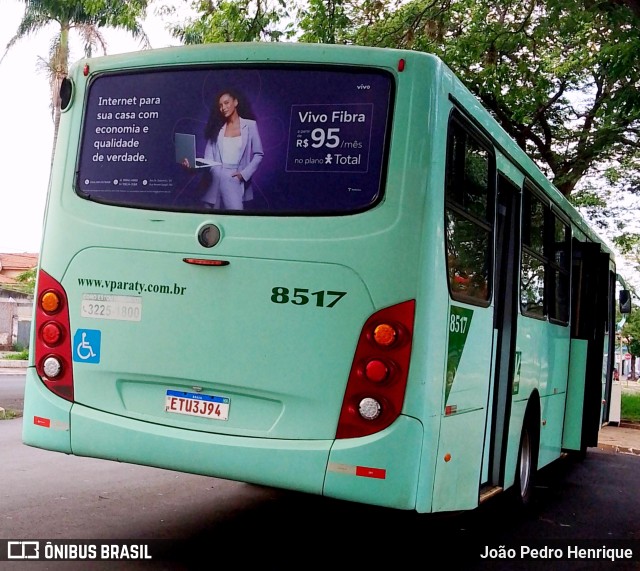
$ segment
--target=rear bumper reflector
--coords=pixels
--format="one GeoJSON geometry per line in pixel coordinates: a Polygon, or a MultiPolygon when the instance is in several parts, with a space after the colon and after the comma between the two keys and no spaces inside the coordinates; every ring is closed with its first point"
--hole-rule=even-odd
{"type": "Polygon", "coordinates": [[[382,479],[386,479],[386,470],[384,469],[360,466],[356,466],[337,463],[328,463],[328,471],[363,477],[382,479]]]}

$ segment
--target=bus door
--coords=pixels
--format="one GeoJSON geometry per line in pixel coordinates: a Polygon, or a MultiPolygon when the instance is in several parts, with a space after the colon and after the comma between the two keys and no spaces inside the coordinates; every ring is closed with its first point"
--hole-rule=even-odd
{"type": "Polygon", "coordinates": [[[611,396],[613,377],[613,370],[615,366],[615,308],[616,274],[614,262],[606,257],[609,264],[609,277],[607,303],[607,313],[605,331],[603,365],[604,385],[604,398],[602,416],[602,423],[607,422],[610,417],[611,396]]]}
{"type": "Polygon", "coordinates": [[[433,511],[453,511],[477,506],[486,429],[487,401],[493,363],[493,298],[492,269],[494,256],[496,159],[493,145],[457,111],[452,113],[449,128],[445,190],[445,234],[447,269],[450,300],[448,322],[446,364],[443,392],[443,414],[439,436],[436,471],[433,489],[433,511]]]}
{"type": "Polygon", "coordinates": [[[520,189],[502,175],[498,175],[496,218],[494,297],[494,351],[493,378],[489,393],[487,422],[485,436],[482,476],[482,484],[493,486],[500,486],[503,478],[511,403],[515,357],[516,322],[517,314],[517,281],[519,242],[519,233],[520,189]]]}
{"type": "Polygon", "coordinates": [[[598,431],[601,425],[603,397],[605,393],[603,371],[610,369],[607,341],[610,317],[611,285],[608,254],[601,252],[600,244],[580,242],[574,239],[573,248],[572,281],[572,293],[571,346],[569,379],[563,439],[563,449],[585,452],[588,446],[597,446],[598,431]]]}

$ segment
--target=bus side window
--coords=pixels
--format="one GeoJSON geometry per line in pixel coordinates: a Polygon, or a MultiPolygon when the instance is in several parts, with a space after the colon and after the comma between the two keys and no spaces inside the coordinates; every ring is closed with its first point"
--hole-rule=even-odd
{"type": "Polygon", "coordinates": [[[555,213],[538,199],[529,188],[525,188],[522,216],[521,288],[520,292],[522,313],[528,316],[543,319],[566,325],[569,321],[570,288],[570,263],[571,255],[570,244],[571,234],[569,226],[559,219],[555,213]]]}
{"type": "Polygon", "coordinates": [[[553,282],[550,286],[552,289],[552,296],[553,302],[549,309],[549,313],[550,319],[563,324],[568,324],[569,320],[570,294],[570,267],[571,253],[570,246],[571,234],[569,226],[555,216],[552,216],[553,228],[553,235],[551,240],[552,248],[550,259],[550,264],[551,268],[550,277],[553,282]]]}
{"type": "Polygon", "coordinates": [[[447,269],[450,294],[452,298],[469,303],[485,306],[489,304],[491,292],[491,252],[493,221],[493,204],[492,195],[495,167],[492,153],[486,147],[458,122],[454,119],[450,123],[445,189],[446,194],[445,221],[445,230],[447,254],[447,269]]]}
{"type": "Polygon", "coordinates": [[[521,307],[523,314],[533,317],[544,319],[545,315],[544,298],[545,300],[546,260],[544,254],[544,229],[545,209],[542,203],[530,190],[525,188],[523,199],[522,222],[521,288],[521,307]]]}

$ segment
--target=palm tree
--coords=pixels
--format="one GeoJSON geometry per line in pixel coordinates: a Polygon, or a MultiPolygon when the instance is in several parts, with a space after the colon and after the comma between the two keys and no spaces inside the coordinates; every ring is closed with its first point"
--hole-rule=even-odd
{"type": "Polygon", "coordinates": [[[47,73],[51,91],[51,110],[54,123],[53,149],[55,149],[61,112],[59,91],[62,81],[68,74],[70,53],[69,36],[72,31],[78,34],[84,46],[85,55],[89,58],[97,47],[106,55],[106,43],[100,28],[109,27],[128,31],[135,39],[139,39],[143,48],[151,47],[141,24],[147,9],[148,0],[24,0],[25,12],[16,32],[7,45],[0,63],[16,42],[42,30],[51,24],[55,24],[58,30],[51,42],[51,47],[47,59],[39,57],[38,68],[47,73]]]}

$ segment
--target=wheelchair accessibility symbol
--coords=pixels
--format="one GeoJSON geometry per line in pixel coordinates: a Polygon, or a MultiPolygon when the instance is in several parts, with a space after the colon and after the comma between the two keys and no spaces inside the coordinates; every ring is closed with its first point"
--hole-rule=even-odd
{"type": "Polygon", "coordinates": [[[100,363],[101,334],[101,330],[79,329],[75,332],[73,346],[73,361],[77,362],[94,363],[100,363]]]}

